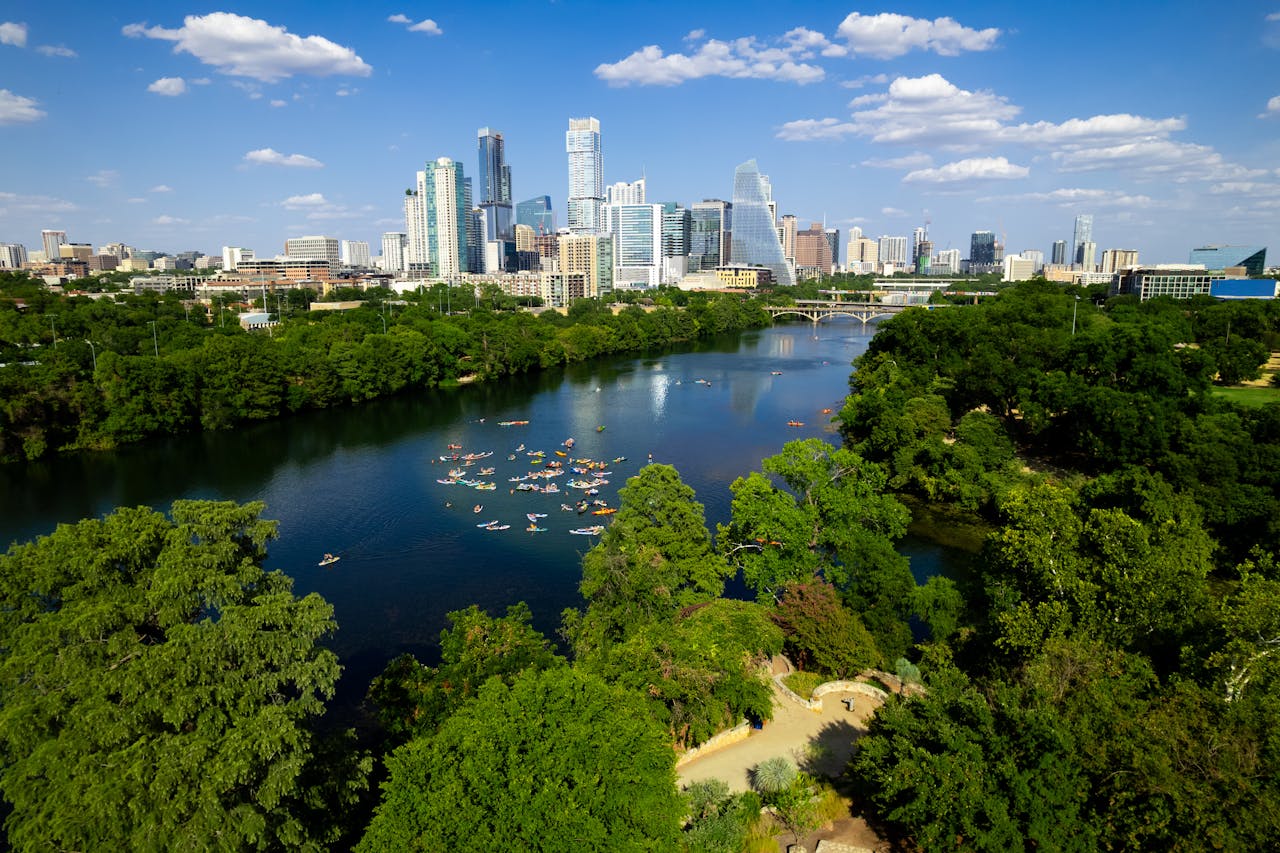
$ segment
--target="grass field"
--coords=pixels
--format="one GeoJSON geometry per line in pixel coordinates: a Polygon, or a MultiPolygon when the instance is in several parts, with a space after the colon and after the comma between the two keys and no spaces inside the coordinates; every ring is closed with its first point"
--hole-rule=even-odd
{"type": "Polygon", "coordinates": [[[1237,386],[1235,387],[1225,387],[1213,389],[1213,393],[1244,406],[1261,406],[1280,401],[1280,388],[1263,386],[1251,386],[1247,387],[1237,386]]]}

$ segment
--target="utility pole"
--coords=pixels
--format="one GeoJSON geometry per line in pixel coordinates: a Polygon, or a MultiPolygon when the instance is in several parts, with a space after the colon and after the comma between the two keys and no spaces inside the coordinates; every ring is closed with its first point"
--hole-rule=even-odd
{"type": "Polygon", "coordinates": [[[84,341],[89,344],[91,348],[91,352],[94,372],[96,373],[96,349],[93,342],[87,339],[84,341]]]}

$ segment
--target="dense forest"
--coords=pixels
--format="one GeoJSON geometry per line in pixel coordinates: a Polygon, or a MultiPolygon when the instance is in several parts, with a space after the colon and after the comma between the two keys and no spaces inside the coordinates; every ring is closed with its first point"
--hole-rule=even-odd
{"type": "Polygon", "coordinates": [[[663,293],[653,311],[634,304],[616,314],[596,300],[577,300],[566,315],[551,311],[537,315],[514,310],[515,300],[490,287],[486,293],[444,285],[397,300],[388,290],[333,294],[364,299],[362,308],[340,311],[306,311],[306,293],[292,290],[278,306],[281,323],[269,330],[244,331],[235,313],[217,305],[215,317],[202,306],[185,304],[174,294],[112,294],[102,298],[53,294],[23,274],[0,272],[0,463],[29,459],[64,450],[104,449],[154,436],[204,429],[225,429],[294,412],[346,405],[464,379],[482,381],[613,353],[642,350],[769,324],[760,302],[735,295],[663,293]]]}
{"type": "MultiPolygon", "coordinates": [[[[1265,849],[1280,832],[1280,585],[1275,520],[1280,483],[1280,406],[1242,407],[1215,393],[1219,384],[1258,375],[1280,329],[1275,303],[1096,301],[1042,282],[1016,286],[981,304],[906,311],[885,323],[855,366],[837,447],[817,439],[792,442],[732,483],[732,518],[712,533],[696,496],[671,466],[648,465],[625,484],[614,520],[582,561],[581,607],[563,612],[557,637],[540,635],[523,603],[493,615],[473,607],[450,614],[433,666],[407,656],[391,661],[367,692],[368,727],[357,735],[321,724],[339,666],[320,641],[334,627],[330,607],[317,596],[294,597],[288,577],[260,568],[275,529],[256,505],[179,501],[164,513],[139,507],[66,526],[0,556],[0,789],[11,810],[5,828],[15,849],[564,849],[731,851],[776,849],[771,833],[800,832],[833,815],[833,784],[882,834],[923,850],[1265,849]],[[769,719],[773,700],[760,662],[782,650],[815,681],[885,668],[925,688],[886,700],[841,779],[821,779],[780,759],[756,768],[756,792],[733,795],[715,782],[676,788],[675,756],[739,721],[769,719]],[[917,583],[895,546],[911,519],[902,495],[984,515],[993,531],[969,573],[917,583]],[[752,600],[724,598],[726,580],[742,576],[752,600]]],[[[442,333],[448,320],[420,307],[397,312],[394,325],[442,333]]],[[[372,311],[308,327],[307,338],[373,320],[372,311]]],[[[560,342],[574,328],[531,318],[524,323],[560,342]]]]}

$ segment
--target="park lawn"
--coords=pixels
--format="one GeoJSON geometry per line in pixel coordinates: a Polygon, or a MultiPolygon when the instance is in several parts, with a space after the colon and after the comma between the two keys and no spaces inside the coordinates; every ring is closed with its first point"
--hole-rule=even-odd
{"type": "Polygon", "coordinates": [[[1234,386],[1230,387],[1213,388],[1213,393],[1240,405],[1258,407],[1272,403],[1280,402],[1280,388],[1264,386],[1234,386]]]}

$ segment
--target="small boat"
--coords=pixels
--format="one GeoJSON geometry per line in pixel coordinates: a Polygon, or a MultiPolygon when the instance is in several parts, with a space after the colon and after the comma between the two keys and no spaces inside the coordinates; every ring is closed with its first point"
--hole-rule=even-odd
{"type": "Polygon", "coordinates": [[[437,478],[436,482],[440,484],[451,485],[456,484],[459,482],[457,478],[449,477],[451,478],[437,478]]]}
{"type": "Polygon", "coordinates": [[[476,527],[481,528],[486,528],[498,525],[501,522],[498,520],[489,521],[477,524],[476,527]]]}
{"type": "Polygon", "coordinates": [[[547,528],[540,527],[535,524],[530,524],[526,529],[525,527],[526,532],[536,533],[537,532],[545,532],[547,528]]]}
{"type": "Polygon", "coordinates": [[[546,518],[548,514],[544,513],[527,513],[526,518],[532,523],[536,522],[540,518],[546,518]]]}
{"type": "Polygon", "coordinates": [[[795,420],[791,420],[786,423],[790,427],[801,427],[805,426],[805,423],[800,421],[795,420]]]}
{"type": "Polygon", "coordinates": [[[592,515],[609,515],[613,514],[617,512],[616,508],[607,507],[592,511],[592,515]]]}
{"type": "Polygon", "coordinates": [[[771,375],[778,376],[782,375],[782,371],[773,371],[772,370],[771,375]]]}
{"type": "Polygon", "coordinates": [[[587,527],[569,530],[571,535],[598,535],[603,532],[605,528],[601,525],[595,525],[587,527]]]}
{"type": "Polygon", "coordinates": [[[516,459],[516,455],[514,453],[509,455],[507,457],[509,461],[513,461],[516,459]]]}
{"type": "Polygon", "coordinates": [[[567,457],[568,455],[566,452],[558,450],[554,451],[554,454],[560,457],[567,457]]]}
{"type": "Polygon", "coordinates": [[[317,565],[321,567],[330,565],[340,560],[340,557],[329,553],[325,553],[321,561],[319,561],[317,565]]]}
{"type": "Polygon", "coordinates": [[[571,437],[563,441],[563,446],[567,448],[572,449],[576,441],[571,437]]]}
{"type": "Polygon", "coordinates": [[[486,526],[485,529],[491,531],[501,531],[510,529],[510,525],[505,524],[496,525],[486,526]]]}
{"type": "Polygon", "coordinates": [[[527,420],[512,420],[508,421],[500,421],[499,426],[507,427],[512,426],[526,425],[530,422],[527,420]]]}
{"type": "Polygon", "coordinates": [[[544,494],[552,494],[559,493],[560,490],[556,484],[552,483],[549,484],[542,490],[544,494]]]}
{"type": "Polygon", "coordinates": [[[567,504],[561,504],[560,507],[562,511],[573,511],[573,507],[567,504]]]}
{"type": "Polygon", "coordinates": [[[576,507],[576,512],[580,515],[586,512],[591,507],[585,500],[578,503],[576,507]]]}
{"type": "Polygon", "coordinates": [[[603,425],[601,425],[596,428],[596,431],[599,433],[605,431],[606,427],[603,425]]]}
{"type": "Polygon", "coordinates": [[[620,456],[612,459],[612,464],[617,464],[626,461],[626,456],[620,456]]]}
{"type": "Polygon", "coordinates": [[[478,504],[473,507],[473,513],[479,514],[483,510],[483,506],[480,504],[478,504]]]}
{"type": "Polygon", "coordinates": [[[824,408],[821,410],[821,414],[827,415],[832,413],[833,410],[830,408],[824,408]]]}
{"type": "Polygon", "coordinates": [[[522,442],[515,450],[516,452],[520,452],[525,450],[525,446],[522,442]]]}
{"type": "Polygon", "coordinates": [[[448,450],[461,450],[463,446],[459,444],[448,444],[447,447],[448,450]]]}

